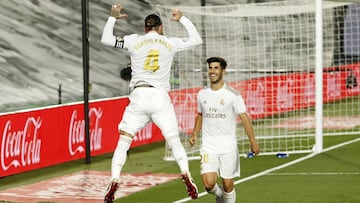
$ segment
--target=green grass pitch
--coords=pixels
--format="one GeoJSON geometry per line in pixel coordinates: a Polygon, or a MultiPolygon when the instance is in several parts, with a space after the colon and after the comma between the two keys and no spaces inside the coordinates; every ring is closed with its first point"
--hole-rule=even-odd
{"type": "MultiPolygon", "coordinates": [[[[240,183],[235,186],[237,193],[237,202],[266,203],[302,203],[306,202],[317,203],[356,203],[360,202],[360,142],[356,142],[322,153],[298,163],[240,183]]],[[[0,179],[0,191],[6,189],[36,182],[53,177],[60,176],[83,170],[89,170],[110,171],[111,154],[107,154],[102,156],[92,157],[91,164],[85,164],[84,159],[46,168],[11,176],[0,179]]],[[[123,170],[124,173],[137,172],[170,173],[179,173],[177,164],[174,162],[169,162],[163,161],[164,143],[160,142],[149,145],[131,149],[125,166],[123,170]]],[[[133,203],[172,202],[177,201],[187,197],[184,185],[179,179],[153,187],[149,189],[118,199],[114,202],[135,202],[133,203]]],[[[292,154],[287,158],[280,159],[273,156],[259,156],[251,159],[241,158],[241,177],[237,181],[298,159],[307,155],[303,154],[292,154]]],[[[347,136],[336,136],[324,137],[324,149],[349,140],[359,139],[360,135],[351,135],[347,136]]],[[[199,170],[199,161],[190,161],[190,168],[194,178],[199,188],[199,193],[203,193],[204,189],[201,185],[199,170]]],[[[213,195],[203,195],[196,200],[192,200],[188,202],[215,202],[213,195]]]]}

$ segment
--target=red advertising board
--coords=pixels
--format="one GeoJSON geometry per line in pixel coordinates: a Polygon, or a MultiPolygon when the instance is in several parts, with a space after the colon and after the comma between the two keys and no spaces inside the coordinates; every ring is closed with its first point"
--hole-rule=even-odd
{"type": "MultiPolygon", "coordinates": [[[[2,136],[0,142],[1,149],[0,154],[1,170],[0,177],[40,168],[82,158],[85,158],[85,131],[84,112],[83,103],[60,106],[56,106],[43,109],[38,109],[29,111],[5,114],[0,116],[0,126],[2,130],[2,136]]],[[[118,138],[117,126],[128,103],[128,98],[120,98],[89,103],[89,109],[90,147],[92,156],[112,152],[117,144],[118,138]]],[[[163,139],[157,127],[150,124],[135,136],[132,147],[162,140],[163,139]]]]}
{"type": "MultiPolygon", "coordinates": [[[[0,129],[2,133],[0,141],[0,177],[6,176],[78,159],[85,158],[85,133],[84,110],[82,102],[20,112],[8,113],[0,115],[0,129]]],[[[257,119],[276,114],[308,107],[315,105],[315,73],[288,73],[228,83],[239,91],[244,98],[249,113],[253,119],[257,119]]],[[[113,152],[117,144],[118,136],[117,126],[129,101],[125,97],[90,102],[89,107],[90,141],[90,148],[92,156],[113,152]]],[[[323,99],[324,103],[353,96],[360,95],[360,84],[351,86],[347,80],[353,75],[358,79],[360,78],[360,63],[346,66],[326,69],[323,75],[323,99]]],[[[180,131],[190,133],[193,127],[196,114],[196,95],[201,87],[185,89],[174,90],[169,93],[172,99],[178,119],[180,131]]],[[[160,130],[150,122],[135,137],[131,147],[134,147],[163,140],[160,130]]]]}
{"type": "MultiPolygon", "coordinates": [[[[253,119],[261,118],[280,113],[282,113],[309,107],[315,105],[315,73],[312,72],[308,73],[292,73],[275,75],[268,77],[264,77],[238,82],[233,82],[229,84],[240,92],[244,98],[249,113],[253,119]]],[[[349,77],[354,76],[358,79],[360,78],[360,64],[353,64],[351,65],[326,69],[323,74],[323,102],[325,103],[353,96],[360,95],[360,84],[350,87],[347,81],[349,77]]]]}

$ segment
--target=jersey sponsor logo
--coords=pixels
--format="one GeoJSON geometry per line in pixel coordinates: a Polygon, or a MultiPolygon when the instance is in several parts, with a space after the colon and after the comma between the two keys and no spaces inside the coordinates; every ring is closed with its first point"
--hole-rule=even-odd
{"type": "Polygon", "coordinates": [[[124,42],[123,38],[119,37],[117,37],[116,40],[115,46],[113,47],[117,48],[121,48],[122,50],[124,43],[124,42]]]}
{"type": "Polygon", "coordinates": [[[209,107],[207,111],[203,113],[203,117],[206,118],[217,118],[224,119],[226,118],[226,114],[222,112],[219,112],[218,109],[217,109],[213,107],[209,107]]]}
{"type": "Polygon", "coordinates": [[[210,118],[215,119],[219,118],[220,119],[224,119],[226,118],[226,114],[222,113],[209,113],[207,112],[203,114],[203,117],[206,118],[210,118]]]}

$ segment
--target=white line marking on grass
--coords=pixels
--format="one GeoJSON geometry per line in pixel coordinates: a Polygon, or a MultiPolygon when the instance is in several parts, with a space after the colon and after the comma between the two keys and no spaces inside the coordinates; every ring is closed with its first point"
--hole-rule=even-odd
{"type": "MultiPolygon", "coordinates": [[[[344,146],[360,141],[360,137],[356,139],[352,140],[332,146],[323,150],[321,153],[312,153],[300,158],[284,164],[267,170],[261,172],[238,180],[236,181],[234,181],[234,185],[241,184],[239,183],[245,182],[249,180],[254,179],[261,176],[266,175],[272,172],[273,171],[281,169],[295,164],[311,158],[315,156],[324,152],[330,151],[340,147],[344,146]]],[[[193,200],[189,197],[176,201],[172,203],[180,203],[187,202],[193,200]]],[[[204,196],[208,194],[207,192],[203,192],[198,194],[198,197],[204,196]]]]}
{"type": "Polygon", "coordinates": [[[311,175],[360,175],[360,172],[303,172],[299,173],[273,173],[265,174],[268,176],[294,176],[311,175]]]}

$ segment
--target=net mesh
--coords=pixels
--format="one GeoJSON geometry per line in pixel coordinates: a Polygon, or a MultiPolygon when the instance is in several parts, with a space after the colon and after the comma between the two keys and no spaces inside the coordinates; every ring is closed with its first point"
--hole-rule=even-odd
{"type": "MultiPolygon", "coordinates": [[[[213,56],[221,56],[227,60],[228,66],[225,81],[241,93],[247,106],[248,112],[253,120],[256,136],[264,154],[271,154],[281,152],[294,153],[311,152],[314,144],[315,124],[315,79],[316,47],[315,0],[291,0],[268,3],[246,4],[219,6],[197,7],[187,7],[179,8],[194,24],[203,38],[204,44],[191,50],[178,53],[175,57],[173,71],[173,89],[170,93],[175,107],[183,140],[190,157],[197,157],[199,146],[193,147],[188,146],[187,140],[192,131],[196,114],[196,94],[198,90],[208,84],[206,58],[213,56]]],[[[323,47],[324,87],[324,135],[359,133],[359,88],[356,81],[359,76],[359,40],[360,8],[359,3],[347,2],[323,1],[323,47]]],[[[165,35],[184,37],[188,35],[181,24],[171,21],[171,8],[164,6],[156,6],[163,20],[165,35]]],[[[245,154],[250,151],[247,138],[239,121],[238,136],[240,153],[245,154]]],[[[171,159],[171,150],[166,147],[165,159],[171,159]]]]}

